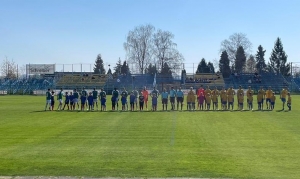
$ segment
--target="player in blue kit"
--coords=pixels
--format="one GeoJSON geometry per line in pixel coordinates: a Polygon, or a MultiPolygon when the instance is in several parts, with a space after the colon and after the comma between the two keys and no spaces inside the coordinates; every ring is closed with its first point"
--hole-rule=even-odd
{"type": "Polygon", "coordinates": [[[100,95],[99,95],[101,107],[101,111],[106,110],[106,93],[101,87],[100,91],[100,95]]]}
{"type": "Polygon", "coordinates": [[[85,103],[84,108],[86,104],[87,107],[87,98],[88,94],[86,90],[85,91],[85,87],[83,87],[83,90],[81,92],[81,96],[83,96],[82,101],[83,99],[85,103]]]}
{"type": "Polygon", "coordinates": [[[156,93],[153,93],[152,96],[152,111],[157,111],[157,98],[156,93]]]}
{"type": "Polygon", "coordinates": [[[86,102],[86,97],[82,95],[80,96],[81,106],[81,111],[84,111],[85,106],[86,102]]]}
{"type": "Polygon", "coordinates": [[[119,91],[118,92],[117,88],[114,88],[113,92],[112,90],[112,99],[111,97],[112,105],[112,110],[114,111],[115,110],[115,106],[117,106],[117,111],[118,109],[118,105],[119,91]]]}
{"type": "Polygon", "coordinates": [[[55,92],[53,90],[51,93],[51,103],[50,110],[53,111],[54,110],[54,106],[55,102],[54,97],[55,92]]]}
{"type": "Polygon", "coordinates": [[[79,111],[79,103],[78,105],[79,93],[78,94],[77,89],[74,89],[73,98],[73,110],[77,109],[76,108],[76,104],[78,109],[79,111]]]}
{"type": "Polygon", "coordinates": [[[115,111],[116,109],[116,100],[114,96],[111,97],[112,111],[115,111]]]}
{"type": "Polygon", "coordinates": [[[74,96],[72,92],[71,91],[69,96],[70,104],[70,109],[73,110],[74,110],[74,96]]]}
{"type": "Polygon", "coordinates": [[[127,105],[127,98],[125,94],[122,94],[121,96],[122,110],[123,111],[127,110],[126,109],[125,105],[127,105]]]}
{"type": "MultiPolygon", "coordinates": [[[[121,96],[124,96],[127,100],[128,94],[128,93],[124,87],[122,93],[121,91],[121,96]]],[[[128,110],[128,104],[126,99],[126,105],[125,103],[126,107],[126,110],[128,110]]]]}
{"type": "Polygon", "coordinates": [[[101,111],[106,111],[106,97],[105,95],[102,99],[101,97],[101,111]]]}
{"type": "Polygon", "coordinates": [[[140,111],[143,111],[144,104],[144,100],[145,98],[143,94],[143,92],[141,92],[139,98],[138,96],[139,101],[139,105],[140,111]]]}
{"type": "Polygon", "coordinates": [[[91,92],[90,91],[88,98],[87,99],[89,108],[88,106],[88,110],[90,111],[94,109],[93,106],[94,102],[94,99],[91,92]]]}
{"type": "Polygon", "coordinates": [[[69,97],[68,92],[65,92],[65,103],[62,110],[64,110],[67,105],[68,109],[69,110],[70,99],[70,95],[69,97]]]}
{"type": "Polygon", "coordinates": [[[134,111],[135,104],[136,98],[135,94],[133,93],[135,92],[131,92],[130,97],[130,110],[133,111],[134,111]]]}

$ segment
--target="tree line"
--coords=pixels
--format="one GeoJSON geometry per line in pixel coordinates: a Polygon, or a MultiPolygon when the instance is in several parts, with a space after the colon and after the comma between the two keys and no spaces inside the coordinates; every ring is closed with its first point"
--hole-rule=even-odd
{"type": "Polygon", "coordinates": [[[290,64],[286,62],[288,57],[283,48],[283,45],[279,36],[276,40],[267,65],[265,59],[265,54],[266,50],[260,45],[258,47],[255,56],[250,54],[252,44],[247,38],[245,34],[239,33],[234,33],[228,40],[224,40],[221,44],[221,54],[219,62],[219,69],[225,78],[230,76],[230,74],[235,73],[249,72],[251,73],[258,72],[256,73],[267,72],[279,73],[284,76],[288,76],[292,74],[290,74],[290,64]]]}
{"type": "MultiPolygon", "coordinates": [[[[153,74],[159,74],[172,76],[172,73],[180,73],[182,63],[184,59],[183,55],[177,50],[177,45],[174,41],[174,36],[171,32],[159,29],[155,31],[155,27],[151,25],[142,25],[136,27],[128,32],[126,39],[123,45],[126,52],[126,60],[122,62],[120,58],[113,68],[114,72],[109,68],[107,72],[109,74],[115,75],[135,73],[155,75],[153,74]]],[[[218,62],[219,72],[221,72],[226,79],[232,73],[238,73],[247,72],[251,73],[258,72],[270,72],[279,73],[285,76],[289,76],[291,67],[289,63],[287,63],[287,55],[283,49],[283,45],[279,37],[276,39],[268,64],[265,60],[265,53],[266,51],[260,44],[255,55],[251,55],[252,44],[245,34],[241,33],[235,33],[227,39],[222,41],[220,51],[221,54],[218,62]]],[[[5,59],[1,65],[1,75],[10,78],[17,78],[19,71],[17,65],[14,61],[5,59]]],[[[202,58],[197,66],[196,73],[215,73],[215,67],[213,63],[207,62],[205,58],[202,58]]],[[[96,58],[93,70],[95,74],[106,74],[106,72],[101,54],[98,54],[96,58]]],[[[25,68],[20,68],[24,71],[25,68]]]]}
{"type": "MultiPolygon", "coordinates": [[[[123,63],[119,57],[119,59],[113,68],[113,73],[110,67],[107,72],[105,71],[103,59],[99,53],[95,61],[94,67],[93,69],[95,74],[111,74],[116,77],[119,75],[127,75],[131,74],[131,71],[129,65],[126,60],[123,61],[123,63]]],[[[145,74],[148,74],[153,76],[155,74],[160,74],[166,76],[172,76],[172,71],[170,66],[165,62],[162,69],[159,72],[155,64],[150,63],[146,68],[145,70],[145,74]]]]}

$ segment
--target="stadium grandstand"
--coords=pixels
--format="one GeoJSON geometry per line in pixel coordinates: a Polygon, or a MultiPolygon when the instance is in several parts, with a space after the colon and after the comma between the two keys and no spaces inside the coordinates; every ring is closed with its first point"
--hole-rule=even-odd
{"type": "Polygon", "coordinates": [[[238,88],[238,86],[243,86],[241,87],[245,89],[249,86],[251,86],[254,91],[258,91],[261,86],[266,89],[267,87],[271,86],[273,90],[278,94],[280,90],[281,91],[284,86],[288,86],[288,87],[292,86],[290,82],[280,74],[267,72],[263,72],[261,73],[243,73],[239,74],[235,73],[231,74],[229,78],[225,79],[226,87],[233,86],[234,89],[238,88]]]}
{"type": "Polygon", "coordinates": [[[56,88],[72,89],[76,88],[80,88],[84,87],[89,88],[101,88],[106,85],[108,75],[96,74],[94,74],[90,72],[86,73],[76,72],[67,72],[65,73],[60,73],[60,79],[59,77],[56,84],[56,88]]]}
{"type": "Polygon", "coordinates": [[[168,91],[172,86],[175,88],[181,87],[185,89],[192,87],[196,89],[201,86],[208,86],[212,88],[216,87],[220,90],[223,86],[226,88],[233,86],[236,90],[240,86],[245,89],[251,86],[256,92],[261,86],[264,88],[271,86],[273,90],[277,93],[286,85],[290,91],[299,92],[300,86],[300,77],[285,77],[280,74],[270,72],[252,73],[232,73],[228,78],[224,78],[221,73],[185,73],[166,76],[158,74],[120,74],[116,75],[108,74],[95,74],[91,71],[87,72],[77,71],[67,72],[61,71],[59,72],[55,71],[55,64],[33,65],[27,65],[26,77],[15,79],[2,78],[0,82],[0,94],[39,94],[38,90],[42,95],[46,89],[58,89],[62,88],[71,90],[76,88],[80,89],[84,87],[88,89],[98,89],[102,88],[110,94],[113,88],[122,88],[124,87],[129,90],[136,88],[137,89],[142,89],[145,85],[148,89],[152,89],[154,83],[160,91],[165,87],[168,91]]]}

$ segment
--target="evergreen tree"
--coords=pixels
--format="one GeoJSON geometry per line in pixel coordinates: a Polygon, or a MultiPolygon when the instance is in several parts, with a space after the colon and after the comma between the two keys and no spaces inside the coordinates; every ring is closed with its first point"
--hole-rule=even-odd
{"type": "Polygon", "coordinates": [[[109,69],[107,73],[108,74],[112,74],[112,72],[110,68],[109,69]]]}
{"type": "Polygon", "coordinates": [[[274,72],[280,73],[284,76],[289,76],[290,74],[290,64],[287,64],[287,57],[288,57],[283,49],[283,46],[280,38],[278,37],[275,43],[274,48],[272,51],[270,59],[270,67],[276,71],[274,72]]]}
{"type": "Polygon", "coordinates": [[[209,62],[208,61],[207,68],[208,66],[209,73],[215,73],[215,71],[213,63],[209,62]]]}
{"type": "Polygon", "coordinates": [[[172,72],[171,69],[167,63],[165,62],[162,69],[160,74],[166,76],[172,76],[172,72]]]}
{"type": "Polygon", "coordinates": [[[265,71],[267,66],[265,62],[264,56],[266,51],[266,49],[265,51],[261,45],[259,45],[257,53],[255,58],[256,60],[256,65],[255,65],[257,70],[260,72],[265,71]]]}
{"type": "Polygon", "coordinates": [[[256,65],[255,60],[253,55],[250,55],[250,56],[246,63],[246,72],[253,73],[256,71],[256,65]]]}
{"type": "Polygon", "coordinates": [[[267,72],[272,73],[276,73],[275,69],[272,67],[270,62],[268,62],[266,69],[267,72]]]}
{"type": "Polygon", "coordinates": [[[223,51],[220,57],[219,64],[219,69],[223,76],[223,77],[228,78],[230,76],[231,72],[229,63],[230,63],[227,52],[225,51],[223,51]]]}
{"type": "Polygon", "coordinates": [[[246,57],[245,52],[242,46],[240,46],[237,50],[235,58],[235,71],[241,73],[244,69],[246,65],[246,57]]]}
{"type": "Polygon", "coordinates": [[[122,66],[121,60],[119,57],[118,63],[117,61],[115,68],[114,66],[114,71],[113,75],[116,76],[121,74],[121,70],[122,66]]]}
{"type": "Polygon", "coordinates": [[[196,72],[197,73],[209,73],[210,70],[209,69],[205,59],[203,57],[198,65],[196,72]]]}
{"type": "Polygon", "coordinates": [[[109,68],[107,73],[108,79],[113,79],[114,77],[110,68],[109,68]]]}
{"type": "Polygon", "coordinates": [[[158,72],[157,71],[156,65],[152,65],[152,63],[150,63],[146,69],[146,74],[149,74],[155,76],[153,75],[158,72]]]}
{"type": "Polygon", "coordinates": [[[100,55],[99,53],[95,61],[94,68],[94,73],[97,74],[104,74],[106,73],[105,70],[103,61],[101,57],[101,53],[100,55]]]}
{"type": "Polygon", "coordinates": [[[126,61],[126,59],[123,63],[122,67],[121,68],[121,74],[130,74],[129,66],[128,65],[126,61]]]}

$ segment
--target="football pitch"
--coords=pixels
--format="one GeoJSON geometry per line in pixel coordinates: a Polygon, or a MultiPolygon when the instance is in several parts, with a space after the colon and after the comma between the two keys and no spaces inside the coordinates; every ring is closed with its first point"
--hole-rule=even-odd
{"type": "MultiPolygon", "coordinates": [[[[210,178],[258,178],[262,179],[269,178],[300,178],[300,96],[292,96],[292,111],[281,111],[282,103],[277,99],[274,111],[197,111],[193,112],[187,111],[149,112],[110,112],[111,104],[107,104],[108,112],[52,111],[43,111],[45,104],[45,96],[0,96],[0,176],[73,176],[96,177],[141,177],[145,178],[154,177],[187,177],[210,178]]],[[[258,105],[254,103],[254,110],[258,105]]],[[[55,110],[58,104],[56,100],[55,110]]]]}

